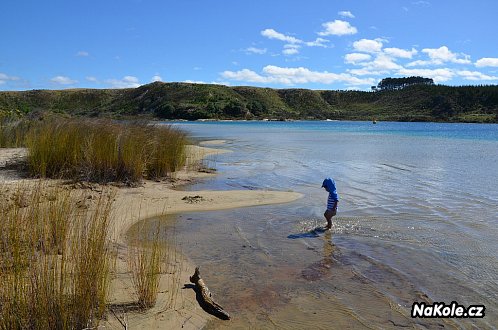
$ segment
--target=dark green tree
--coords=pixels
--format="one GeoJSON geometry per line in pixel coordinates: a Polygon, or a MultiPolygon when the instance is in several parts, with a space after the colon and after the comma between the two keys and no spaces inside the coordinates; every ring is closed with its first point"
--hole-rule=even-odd
{"type": "MultiPolygon", "coordinates": [[[[398,90],[404,88],[408,86],[420,84],[423,85],[433,85],[434,83],[433,79],[416,76],[411,77],[395,78],[388,77],[381,80],[377,86],[376,90],[380,91],[389,90],[398,90]]],[[[372,89],[374,89],[373,87],[372,85],[372,89]]]]}
{"type": "Polygon", "coordinates": [[[161,105],[155,109],[155,115],[160,118],[165,119],[172,119],[176,118],[175,113],[175,107],[171,104],[163,104],[161,105]]]}
{"type": "Polygon", "coordinates": [[[237,101],[232,100],[227,103],[223,109],[223,113],[228,116],[238,118],[243,117],[247,111],[244,105],[237,101]]]}

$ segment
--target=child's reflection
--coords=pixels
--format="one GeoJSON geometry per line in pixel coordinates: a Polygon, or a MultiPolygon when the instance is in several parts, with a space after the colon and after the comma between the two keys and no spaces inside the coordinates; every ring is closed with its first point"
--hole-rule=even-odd
{"type": "Polygon", "coordinates": [[[334,262],[333,255],[335,248],[334,244],[332,242],[332,235],[330,231],[325,231],[323,238],[323,248],[322,257],[319,261],[312,264],[302,271],[302,277],[310,281],[315,281],[320,279],[326,276],[330,275],[333,262],[334,262]]]}

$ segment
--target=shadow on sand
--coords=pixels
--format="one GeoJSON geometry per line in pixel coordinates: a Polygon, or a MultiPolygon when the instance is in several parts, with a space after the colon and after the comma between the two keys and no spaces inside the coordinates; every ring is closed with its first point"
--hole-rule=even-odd
{"type": "Polygon", "coordinates": [[[320,227],[320,226],[305,232],[293,234],[288,235],[287,238],[292,239],[311,238],[315,238],[320,237],[320,234],[322,234],[328,231],[325,227],[320,227]]]}

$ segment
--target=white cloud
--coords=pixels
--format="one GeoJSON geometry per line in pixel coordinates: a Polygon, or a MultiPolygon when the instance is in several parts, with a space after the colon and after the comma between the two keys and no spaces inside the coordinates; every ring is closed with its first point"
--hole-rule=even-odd
{"type": "Polygon", "coordinates": [[[351,53],[345,55],[345,62],[349,64],[357,64],[360,62],[362,62],[367,61],[371,59],[371,55],[362,53],[351,53]]]}
{"type": "Polygon", "coordinates": [[[462,71],[458,71],[457,74],[467,80],[479,81],[480,80],[498,80],[498,77],[494,76],[490,76],[477,71],[472,71],[464,70],[462,71]]]}
{"type": "Polygon", "coordinates": [[[287,85],[314,83],[330,84],[342,82],[351,85],[372,85],[375,81],[373,78],[361,79],[346,73],[332,73],[325,71],[314,71],[303,67],[291,68],[269,65],[264,67],[261,75],[249,69],[244,69],[236,72],[230,71],[225,71],[221,74],[225,79],[256,83],[275,83],[287,85]]]}
{"type": "Polygon", "coordinates": [[[51,77],[50,81],[57,84],[64,85],[71,85],[77,83],[78,81],[65,76],[56,76],[52,78],[51,77]]]}
{"type": "Polygon", "coordinates": [[[98,79],[96,77],[90,76],[88,76],[84,78],[86,79],[86,80],[90,82],[97,83],[99,83],[98,79]]]}
{"type": "Polygon", "coordinates": [[[196,84],[207,84],[207,82],[198,80],[186,80],[183,82],[187,83],[196,84]]]}
{"type": "Polygon", "coordinates": [[[410,59],[414,56],[412,55],[416,55],[418,52],[417,50],[413,48],[410,50],[406,50],[398,48],[386,48],[382,51],[387,54],[393,57],[402,58],[408,58],[410,59]]]}
{"type": "MultiPolygon", "coordinates": [[[[467,64],[471,63],[469,55],[464,54],[460,54],[454,53],[449,50],[447,46],[442,46],[436,49],[426,48],[421,51],[426,54],[430,57],[430,62],[422,63],[420,64],[434,64],[438,65],[446,62],[450,62],[460,64],[467,64]]],[[[412,63],[421,63],[416,61],[412,63]]],[[[414,64],[409,66],[416,65],[414,64]]]]}
{"type": "Polygon", "coordinates": [[[372,53],[380,52],[382,50],[383,44],[382,39],[374,39],[376,40],[368,39],[363,39],[356,41],[353,43],[353,47],[356,51],[372,53]]]}
{"type": "Polygon", "coordinates": [[[224,85],[228,86],[229,84],[225,82],[219,82],[213,81],[209,83],[204,81],[196,80],[187,80],[183,81],[186,83],[197,84],[209,84],[220,85],[224,85]]]}
{"type": "Polygon", "coordinates": [[[81,57],[88,57],[89,55],[90,54],[86,51],[78,51],[76,54],[76,56],[81,57]]]}
{"type": "Polygon", "coordinates": [[[0,73],[0,85],[10,81],[16,81],[21,79],[19,77],[11,76],[8,75],[3,73],[0,73]]]}
{"type": "MultiPolygon", "coordinates": [[[[325,44],[331,42],[326,39],[318,37],[313,41],[304,42],[304,41],[295,37],[286,35],[277,31],[273,29],[266,29],[261,31],[261,35],[270,39],[274,39],[286,42],[288,43],[283,47],[285,48],[282,54],[289,55],[297,54],[298,52],[297,48],[303,44],[309,47],[321,47],[325,48],[329,47],[325,44]]],[[[263,54],[267,52],[267,49],[261,49],[253,47],[249,47],[244,51],[252,53],[263,54]]]]}
{"type": "Polygon", "coordinates": [[[269,78],[261,76],[255,72],[251,70],[247,69],[241,69],[243,70],[235,71],[225,71],[221,73],[222,77],[223,77],[230,80],[242,81],[258,83],[264,83],[269,82],[269,78]]]}
{"type": "Polygon", "coordinates": [[[340,73],[342,74],[330,73],[326,71],[321,72],[317,71],[312,71],[306,68],[301,67],[295,68],[287,68],[269,65],[263,68],[263,72],[270,76],[284,81],[288,80],[294,83],[320,83],[329,84],[337,82],[343,82],[354,85],[370,84],[370,81],[366,82],[365,80],[359,79],[348,74],[340,73]]]}
{"type": "Polygon", "coordinates": [[[325,44],[330,42],[329,40],[322,38],[316,38],[315,41],[305,42],[306,46],[313,47],[321,47],[325,48],[329,47],[325,44]]]}
{"type": "Polygon", "coordinates": [[[399,64],[395,63],[393,59],[389,56],[385,54],[378,54],[374,61],[371,62],[366,64],[365,68],[369,68],[372,70],[395,70],[403,68],[399,64]]]}
{"type": "Polygon", "coordinates": [[[261,30],[261,35],[270,39],[274,39],[287,42],[293,44],[298,43],[302,43],[302,40],[296,38],[291,36],[287,36],[274,30],[275,29],[266,29],[262,31],[261,30]]]}
{"type": "Polygon", "coordinates": [[[284,50],[281,52],[285,55],[294,55],[299,53],[299,49],[301,46],[293,44],[288,44],[284,45],[284,50]]]}
{"type": "Polygon", "coordinates": [[[126,76],[121,79],[110,79],[106,80],[106,84],[107,82],[111,87],[116,88],[135,88],[140,86],[139,79],[133,76],[126,76]]]}
{"type": "Polygon", "coordinates": [[[412,5],[427,7],[431,6],[431,3],[427,1],[415,1],[411,3],[414,4],[412,5]]]}
{"type": "Polygon", "coordinates": [[[427,48],[422,50],[422,52],[427,53],[429,57],[433,60],[446,62],[448,61],[452,61],[457,60],[457,54],[456,54],[452,52],[445,46],[441,46],[440,48],[434,49],[427,48]]]}
{"type": "Polygon", "coordinates": [[[362,89],[356,86],[349,86],[344,89],[344,90],[353,91],[361,91],[362,89]]]}
{"type": "MultiPolygon", "coordinates": [[[[418,60],[411,62],[405,65],[408,67],[421,66],[426,66],[428,65],[439,64],[437,63],[434,63],[434,61],[424,60],[418,60]]],[[[440,64],[442,64],[443,63],[439,63],[440,64]]]]}
{"type": "Polygon", "coordinates": [[[151,80],[151,82],[162,82],[162,77],[158,75],[154,75],[151,80]]]}
{"type": "Polygon", "coordinates": [[[498,58],[482,58],[478,60],[477,60],[475,64],[476,67],[498,67],[498,58]]]}
{"type": "Polygon", "coordinates": [[[285,55],[294,55],[299,53],[299,50],[296,48],[289,48],[285,49],[281,52],[285,55]]]}
{"type": "Polygon", "coordinates": [[[253,47],[249,47],[245,49],[246,53],[259,54],[264,54],[268,51],[267,50],[265,47],[264,49],[253,47]]]}
{"type": "Polygon", "coordinates": [[[335,35],[339,36],[356,34],[358,32],[356,28],[349,23],[350,22],[339,20],[333,20],[335,21],[327,22],[322,24],[325,30],[323,31],[318,33],[320,36],[335,35]]]}
{"type": "Polygon", "coordinates": [[[406,65],[409,67],[418,66],[437,65],[441,65],[445,63],[449,62],[457,64],[469,64],[471,63],[469,55],[461,53],[460,54],[451,52],[446,45],[439,48],[426,48],[421,51],[427,54],[430,60],[419,60],[411,62],[406,65]]]}
{"type": "Polygon", "coordinates": [[[383,53],[378,53],[373,61],[360,61],[351,64],[359,65],[363,67],[363,70],[353,71],[349,71],[352,73],[358,75],[365,75],[369,72],[388,74],[392,70],[397,70],[402,69],[402,66],[394,62],[393,58],[383,53]]]}
{"type": "Polygon", "coordinates": [[[355,18],[355,16],[349,11],[341,11],[337,13],[339,14],[337,15],[347,18],[355,18]]]}
{"type": "Polygon", "coordinates": [[[409,69],[403,68],[399,70],[398,69],[397,74],[405,76],[419,76],[431,78],[433,79],[435,83],[444,82],[452,79],[456,75],[452,70],[447,68],[433,69],[409,69]]]}
{"type": "Polygon", "coordinates": [[[358,76],[366,75],[370,75],[374,76],[385,75],[389,73],[389,71],[377,71],[369,69],[363,68],[361,69],[352,69],[348,70],[348,72],[354,75],[360,75],[358,76]]]}

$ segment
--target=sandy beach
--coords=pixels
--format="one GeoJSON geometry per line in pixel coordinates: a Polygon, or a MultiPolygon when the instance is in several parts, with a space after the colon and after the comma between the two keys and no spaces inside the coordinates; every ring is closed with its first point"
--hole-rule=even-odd
{"type": "MultiPolygon", "coordinates": [[[[133,288],[127,262],[128,250],[126,236],[129,229],[135,224],[145,219],[158,216],[186,212],[218,210],[290,202],[301,197],[301,194],[292,192],[245,190],[223,191],[181,191],[178,187],[216,174],[189,169],[175,173],[172,179],[157,182],[146,180],[138,187],[115,187],[115,200],[113,205],[114,229],[113,239],[116,243],[118,254],[114,276],[111,285],[109,302],[112,311],[102,324],[107,328],[122,329],[125,323],[131,328],[145,328],[149,329],[160,328],[176,328],[195,329],[202,328],[212,316],[206,313],[199,305],[192,289],[182,289],[189,281],[189,276],[193,274],[195,265],[185,257],[172,248],[168,249],[168,272],[162,275],[157,303],[155,307],[144,312],[135,308],[133,288]]],[[[23,179],[10,164],[22,159],[27,155],[26,149],[0,149],[0,184],[12,191],[20,184],[28,187],[35,184],[39,180],[23,179]]],[[[81,194],[82,207],[91,208],[98,195],[109,188],[98,184],[88,183],[71,183],[70,187],[81,194]]],[[[189,146],[188,151],[189,156],[188,163],[193,164],[206,156],[226,152],[222,150],[196,146],[189,146]]],[[[69,184],[56,180],[49,180],[48,184],[52,186],[69,184]]],[[[222,145],[224,141],[205,142],[205,145],[222,145]]]]}

